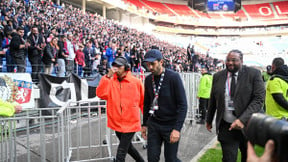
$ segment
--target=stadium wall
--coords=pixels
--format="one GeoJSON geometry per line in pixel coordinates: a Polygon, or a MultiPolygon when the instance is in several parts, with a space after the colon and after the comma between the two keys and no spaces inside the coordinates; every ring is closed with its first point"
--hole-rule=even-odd
{"type": "MultiPolygon", "coordinates": [[[[132,14],[126,11],[122,10],[118,8],[112,8],[114,9],[107,10],[107,15],[106,13],[107,19],[113,19],[120,22],[120,23],[125,25],[129,27],[135,28],[142,27],[150,25],[149,20],[148,18],[142,17],[135,14],[132,14]]],[[[140,30],[142,30],[141,28],[140,30]]]]}

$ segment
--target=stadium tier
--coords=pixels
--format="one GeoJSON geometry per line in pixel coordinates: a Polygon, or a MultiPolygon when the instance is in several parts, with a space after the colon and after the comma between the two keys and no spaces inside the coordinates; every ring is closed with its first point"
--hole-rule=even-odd
{"type": "Polygon", "coordinates": [[[271,7],[269,3],[264,3],[260,4],[246,5],[243,5],[244,8],[248,14],[252,19],[272,19],[276,17],[274,16],[276,16],[271,7]]]}
{"type": "Polygon", "coordinates": [[[197,17],[193,11],[186,5],[182,5],[174,4],[165,3],[166,6],[168,7],[180,16],[190,16],[197,17]]]}
{"type": "Polygon", "coordinates": [[[277,21],[288,20],[287,13],[288,15],[288,1],[284,1],[268,3],[252,4],[242,5],[242,9],[235,13],[225,13],[221,12],[221,13],[214,12],[204,13],[190,8],[186,5],[177,4],[173,4],[157,2],[145,0],[124,0],[129,2],[139,8],[143,8],[143,6],[149,10],[153,10],[160,14],[174,15],[179,16],[189,16],[202,19],[202,18],[215,19],[229,19],[245,21],[248,20],[273,21],[277,21]]]}
{"type": "Polygon", "coordinates": [[[288,9],[288,1],[282,1],[280,2],[273,2],[273,5],[277,14],[279,18],[283,18],[287,19],[288,9]]]}
{"type": "Polygon", "coordinates": [[[226,18],[232,18],[234,20],[238,20],[236,19],[241,20],[239,19],[243,20],[247,20],[249,18],[244,14],[246,13],[242,10],[237,11],[239,12],[233,14],[229,13],[223,13],[222,15],[226,18]]]}
{"type": "Polygon", "coordinates": [[[143,9],[152,10],[150,9],[146,6],[145,7],[145,3],[144,5],[140,0],[126,0],[123,2],[127,2],[133,5],[134,5],[139,9],[143,9]]]}
{"type": "Polygon", "coordinates": [[[151,1],[143,0],[141,1],[146,4],[152,8],[157,12],[161,14],[164,14],[173,15],[171,16],[175,15],[170,9],[166,7],[163,3],[151,1]]]}

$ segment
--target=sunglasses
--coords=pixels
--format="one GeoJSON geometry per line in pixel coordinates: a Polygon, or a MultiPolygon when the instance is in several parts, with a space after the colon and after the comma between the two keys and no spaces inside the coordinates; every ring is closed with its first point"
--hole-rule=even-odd
{"type": "Polygon", "coordinates": [[[124,65],[113,64],[112,66],[115,67],[119,68],[124,65]]]}

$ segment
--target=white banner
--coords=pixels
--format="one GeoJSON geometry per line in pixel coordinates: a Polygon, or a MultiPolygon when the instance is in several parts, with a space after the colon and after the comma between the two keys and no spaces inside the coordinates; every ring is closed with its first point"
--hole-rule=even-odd
{"type": "Polygon", "coordinates": [[[0,96],[3,101],[14,102],[16,102],[22,105],[23,109],[28,108],[35,108],[34,96],[33,93],[34,93],[32,81],[31,76],[29,73],[0,73],[0,96]]]}

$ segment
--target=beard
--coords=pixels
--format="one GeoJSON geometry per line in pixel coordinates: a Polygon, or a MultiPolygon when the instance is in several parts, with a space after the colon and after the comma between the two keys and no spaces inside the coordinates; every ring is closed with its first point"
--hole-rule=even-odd
{"type": "Polygon", "coordinates": [[[232,69],[228,67],[230,66],[226,65],[227,72],[228,71],[232,73],[237,73],[235,72],[239,71],[240,67],[234,65],[232,69]]]}
{"type": "Polygon", "coordinates": [[[160,73],[161,71],[161,65],[159,65],[155,70],[155,71],[150,72],[155,76],[162,74],[160,73]]]}

